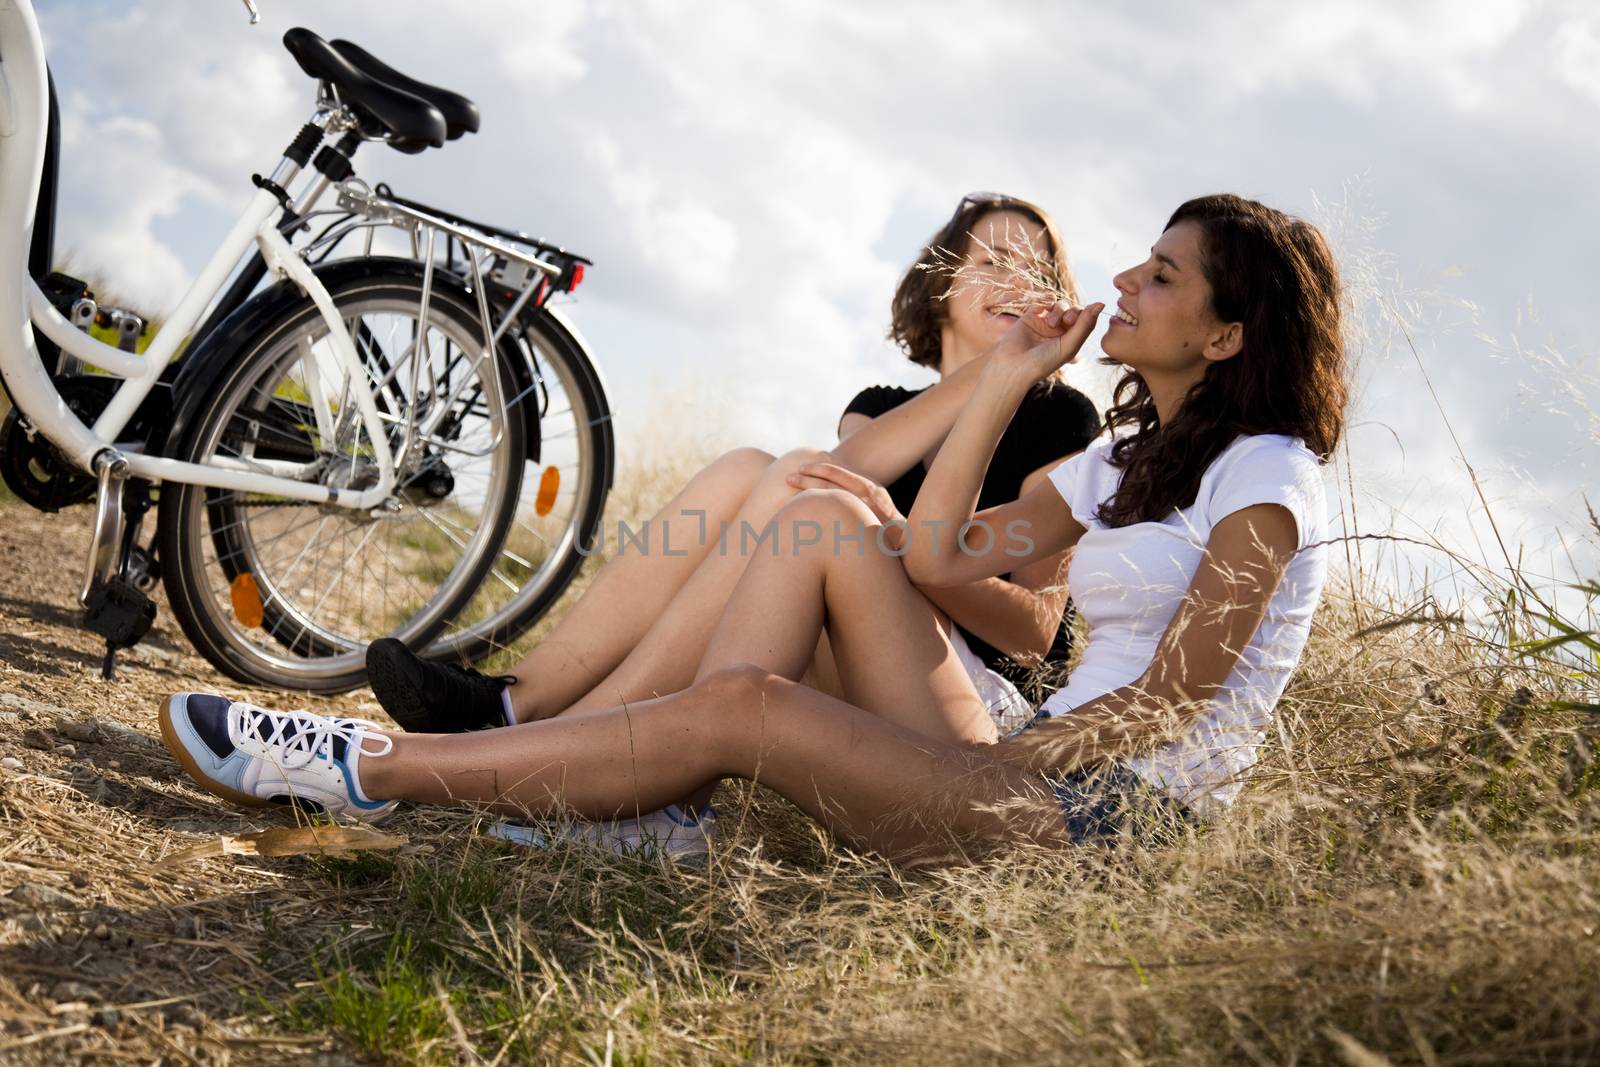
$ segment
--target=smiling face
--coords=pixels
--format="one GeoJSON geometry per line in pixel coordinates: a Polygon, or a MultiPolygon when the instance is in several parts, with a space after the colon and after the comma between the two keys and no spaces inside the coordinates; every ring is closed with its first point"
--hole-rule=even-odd
{"type": "Polygon", "coordinates": [[[1102,350],[1114,361],[1137,371],[1154,391],[1165,383],[1183,390],[1203,376],[1206,364],[1235,356],[1242,346],[1242,323],[1224,323],[1214,312],[1211,285],[1204,273],[1200,226],[1184,220],[1165,231],[1153,247],[1148,260],[1117,275],[1113,281],[1121,295],[1101,343],[1102,350]]]}
{"type": "Polygon", "coordinates": [[[1311,225],[1253,200],[1226,193],[1190,198],[1175,209],[1148,259],[1114,278],[1120,296],[1102,344],[1108,362],[1124,366],[1105,417],[1108,430],[1118,441],[1119,483],[1115,493],[1097,508],[1097,518],[1109,528],[1160,520],[1194,502],[1209,465],[1241,434],[1273,433],[1300,439],[1320,460],[1330,458],[1342,435],[1347,394],[1338,267],[1323,236],[1311,225]]]}
{"type": "Polygon", "coordinates": [[[1052,255],[1049,239],[1040,223],[1017,211],[1001,210],[980,215],[971,228],[960,277],[945,300],[947,315],[942,372],[947,373],[994,345],[1018,317],[1004,307],[1017,288],[1012,273],[992,264],[983,244],[997,250],[1010,250],[1014,256],[1028,249],[1036,256],[1046,259],[1052,255]]]}

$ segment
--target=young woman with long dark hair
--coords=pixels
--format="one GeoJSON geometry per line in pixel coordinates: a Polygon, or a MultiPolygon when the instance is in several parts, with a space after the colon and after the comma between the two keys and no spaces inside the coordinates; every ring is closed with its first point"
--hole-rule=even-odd
{"type": "Polygon", "coordinates": [[[268,711],[215,696],[176,694],[161,709],[164,738],[185,769],[213,793],[256,805],[296,797],[357,818],[386,815],[400,799],[603,817],[658,807],[725,777],[760,779],[849,842],[893,854],[942,853],[951,838],[1069,843],[1113,832],[1133,812],[1208,819],[1233,800],[1306,638],[1327,570],[1321,467],[1341,436],[1345,395],[1337,268],[1316,228],[1255,202],[1222,194],[1179,206],[1145,261],[1116,276],[1120,298],[1101,349],[1125,371],[1110,418],[1117,435],[1064,462],[1022,499],[978,511],[983,470],[1027,390],[1077,354],[1104,306],[1046,308],[1024,315],[989,352],[904,524],[890,520],[881,485],[839,463],[807,464],[798,476],[809,488],[779,509],[780,553],[750,559],[686,690],[653,699],[494,731],[449,736],[388,733],[358,720],[268,711]],[[1045,702],[1036,725],[992,744],[932,739],[895,721],[932,701],[947,722],[982,711],[935,609],[921,592],[985,580],[1075,548],[1067,583],[1089,626],[1088,647],[1068,686],[1045,702]],[[852,704],[796,683],[826,629],[842,674],[875,679],[867,701],[852,704]],[[864,529],[865,552],[795,536],[802,523],[864,529]]]}

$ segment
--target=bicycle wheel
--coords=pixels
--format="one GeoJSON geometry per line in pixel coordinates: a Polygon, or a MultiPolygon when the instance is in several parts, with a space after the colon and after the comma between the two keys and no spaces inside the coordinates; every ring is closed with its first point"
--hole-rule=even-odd
{"type": "Polygon", "coordinates": [[[506,538],[480,590],[424,653],[429,658],[450,662],[474,660],[502,648],[534,625],[563,594],[597,540],[604,507],[613,480],[615,451],[610,412],[603,384],[579,337],[552,311],[535,314],[517,334],[516,343],[531,373],[520,404],[533,406],[529,420],[530,450],[522,494],[506,538]]]}
{"type": "MultiPolygon", "coordinates": [[[[512,407],[517,389],[503,344],[487,358],[475,298],[457,278],[435,271],[426,324],[420,320],[422,267],[407,260],[339,262],[318,271],[354,339],[397,462],[397,489],[382,506],[366,512],[261,494],[165,484],[160,499],[160,550],[169,601],[187,636],[215,666],[241,681],[305,690],[339,691],[365,682],[365,645],[385,634],[425,646],[477,592],[514,519],[526,452],[525,420],[512,407]],[[434,427],[403,450],[409,425],[434,427]]],[[[169,456],[199,464],[225,457],[257,468],[298,464],[306,479],[337,488],[363,489],[377,480],[373,450],[320,313],[298,291],[281,284],[256,298],[226,323],[185,386],[169,456]]]]}

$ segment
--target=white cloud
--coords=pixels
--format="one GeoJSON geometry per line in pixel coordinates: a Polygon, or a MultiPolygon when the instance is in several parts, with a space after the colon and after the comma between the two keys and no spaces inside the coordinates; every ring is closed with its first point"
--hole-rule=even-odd
{"type": "MultiPolygon", "coordinates": [[[[1532,0],[1477,0],[1469,5],[1443,0],[1397,4],[1383,0],[1349,0],[1312,4],[1284,4],[1266,0],[1193,9],[1175,14],[1177,23],[1151,33],[1148,26],[1132,27],[1140,50],[1148,50],[1152,68],[1170,67],[1204,91],[1219,91],[1235,99],[1260,93],[1318,87],[1364,103],[1374,102],[1399,75],[1423,85],[1436,85],[1459,105],[1476,108],[1492,90],[1480,66],[1485,57],[1503,45],[1536,8],[1532,0]]],[[[1111,20],[1128,25],[1118,14],[1111,20]]]]}
{"type": "Polygon", "coordinates": [[[1559,26],[1552,40],[1552,51],[1558,77],[1567,87],[1585,97],[1592,103],[1600,106],[1600,20],[1591,15],[1573,17],[1559,26]]]}
{"type": "Polygon", "coordinates": [[[529,4],[521,0],[500,0],[493,4],[474,3],[473,15],[479,19],[492,19],[497,27],[494,55],[500,66],[516,85],[534,92],[548,92],[581,81],[590,69],[573,40],[577,31],[592,14],[592,4],[578,2],[529,4]]]}
{"type": "Polygon", "coordinates": [[[98,118],[82,93],[68,97],[62,110],[62,153],[69,161],[92,157],[97,165],[89,170],[68,169],[62,178],[63,197],[89,206],[58,213],[56,239],[58,255],[70,257],[72,267],[105,278],[112,297],[130,300],[144,310],[162,314],[171,308],[187,286],[193,269],[154,234],[156,223],[174,216],[188,197],[210,195],[211,184],[170,159],[170,144],[154,122],[122,115],[98,118]],[[114,177],[115,195],[102,195],[96,186],[114,177]]]}
{"type": "Polygon", "coordinates": [[[733,224],[704,204],[664,190],[662,178],[642,159],[625,157],[615,138],[598,131],[591,133],[583,148],[605,184],[618,221],[622,222],[621,247],[629,249],[653,275],[661,291],[672,297],[690,300],[723,295],[730,287],[740,238],[733,224]]]}
{"type": "MultiPolygon", "coordinates": [[[[1600,100],[1600,21],[1577,7],[1555,12],[1526,0],[1226,4],[1066,5],[777,0],[771,4],[624,2],[424,4],[275,0],[252,31],[237,6],[62,1],[40,11],[70,107],[61,238],[140,294],[174,295],[248,194],[248,172],[265,168],[307,112],[311,87],[276,41],[290,24],[357,40],[396,67],[473,95],[484,109],[484,133],[415,158],[370,148],[356,160],[365,174],[468,214],[549,235],[597,259],[573,313],[597,345],[625,421],[642,411],[656,381],[711,381],[724,401],[710,417],[774,447],[830,441],[840,403],[870,380],[917,378],[882,338],[894,279],[963,191],[995,187],[1039,200],[1059,216],[1088,298],[1107,298],[1113,273],[1137,259],[1181,198],[1227,187],[1304,214],[1354,176],[1368,173],[1366,215],[1390,221],[1365,237],[1392,251],[1394,271],[1439,282],[1484,307],[1485,331],[1508,337],[1520,294],[1538,288],[1554,335],[1589,329],[1586,252],[1567,235],[1595,230],[1600,147],[1579,136],[1600,100]]],[[[1473,451],[1525,464],[1557,499],[1569,499],[1585,472],[1562,459],[1574,438],[1565,422],[1504,410],[1526,368],[1515,353],[1496,363],[1473,332],[1438,330],[1436,383],[1451,417],[1472,430],[1473,451]]],[[[1395,424],[1411,458],[1386,495],[1407,500],[1407,485],[1457,477],[1431,426],[1413,418],[1419,393],[1400,362],[1370,365],[1361,416],[1395,424]]],[[[1357,461],[1379,486],[1399,455],[1380,433],[1363,431],[1357,461]]],[[[1069,377],[1102,400],[1109,376],[1090,350],[1069,377]]],[[[1462,506],[1430,498],[1418,508],[1454,516],[1462,506]]]]}

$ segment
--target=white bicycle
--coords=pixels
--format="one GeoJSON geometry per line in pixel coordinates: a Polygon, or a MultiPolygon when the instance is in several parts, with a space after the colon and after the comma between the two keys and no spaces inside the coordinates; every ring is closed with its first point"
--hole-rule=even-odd
{"type": "Polygon", "coordinates": [[[576,332],[547,301],[582,280],[584,257],[370,188],[355,175],[350,156],[366,140],[416,152],[477,128],[477,109],[462,96],[401,76],[355,46],[291,29],[284,45],[318,84],[317,107],[195,281],[142,354],[94,340],[76,326],[95,314],[91,297],[73,280],[49,274],[55,156],[52,94],[35,15],[28,0],[0,1],[0,376],[15,407],[0,438],[0,473],[19,496],[46,510],[93,498],[97,512],[81,595],[87,625],[107,639],[107,659],[144,636],[155,614],[147,593],[159,577],[184,632],[219,669],[243,681],[325,692],[362,684],[366,643],[387,634],[441,657],[472,658],[531,625],[570,581],[597,526],[613,468],[611,433],[602,383],[576,332]],[[411,239],[412,258],[371,255],[373,232],[397,227],[411,239]],[[138,543],[142,518],[158,507],[157,537],[148,549],[138,543]],[[320,218],[328,223],[298,251],[291,242],[320,218]],[[363,234],[359,253],[332,256],[363,234]],[[267,272],[279,280],[251,295],[267,272]],[[338,206],[316,208],[331,189],[338,206]]]}

